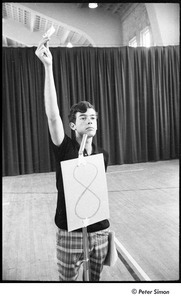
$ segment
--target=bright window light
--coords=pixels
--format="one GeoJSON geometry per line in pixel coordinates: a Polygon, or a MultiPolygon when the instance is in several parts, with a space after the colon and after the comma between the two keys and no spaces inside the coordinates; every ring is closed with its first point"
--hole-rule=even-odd
{"type": "Polygon", "coordinates": [[[145,29],[140,32],[140,38],[141,46],[146,47],[150,47],[151,45],[151,36],[150,31],[148,27],[145,28],[145,29]]]}
{"type": "Polygon", "coordinates": [[[69,41],[67,45],[68,48],[72,48],[73,46],[69,41]]]}
{"type": "Polygon", "coordinates": [[[137,45],[137,41],[136,36],[132,38],[129,42],[129,46],[131,47],[135,47],[136,49],[137,45]]]}

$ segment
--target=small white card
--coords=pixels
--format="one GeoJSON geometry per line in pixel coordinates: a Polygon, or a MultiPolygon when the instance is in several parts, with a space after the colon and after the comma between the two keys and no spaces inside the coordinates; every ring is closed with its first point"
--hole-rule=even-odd
{"type": "Polygon", "coordinates": [[[48,37],[46,38],[50,38],[55,31],[55,27],[54,29],[53,24],[49,29],[43,36],[44,38],[48,37]]]}

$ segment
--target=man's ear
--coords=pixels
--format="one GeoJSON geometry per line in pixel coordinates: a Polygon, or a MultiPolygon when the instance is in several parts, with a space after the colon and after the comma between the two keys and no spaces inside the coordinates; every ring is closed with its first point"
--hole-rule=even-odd
{"type": "Polygon", "coordinates": [[[76,128],[76,127],[75,123],[71,122],[70,121],[69,125],[72,130],[75,130],[76,128]]]}

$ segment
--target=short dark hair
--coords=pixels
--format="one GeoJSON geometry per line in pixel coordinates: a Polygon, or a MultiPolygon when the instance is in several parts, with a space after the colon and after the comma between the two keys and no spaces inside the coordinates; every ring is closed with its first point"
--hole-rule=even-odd
{"type": "Polygon", "coordinates": [[[80,101],[80,102],[75,104],[71,107],[70,112],[68,116],[69,122],[71,122],[75,123],[76,119],[76,113],[78,112],[85,113],[89,107],[90,108],[91,108],[95,110],[96,114],[97,114],[97,113],[94,106],[88,102],[86,101],[80,101]]]}

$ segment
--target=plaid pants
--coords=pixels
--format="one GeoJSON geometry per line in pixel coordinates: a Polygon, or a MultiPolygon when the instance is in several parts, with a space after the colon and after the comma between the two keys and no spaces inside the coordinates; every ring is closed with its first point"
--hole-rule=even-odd
{"type": "MultiPolygon", "coordinates": [[[[76,281],[78,276],[80,267],[83,262],[84,257],[83,248],[83,236],[82,232],[68,232],[64,230],[58,229],[56,236],[57,250],[57,260],[59,275],[59,281],[76,281]]],[[[103,230],[91,233],[88,233],[89,249],[90,274],[90,281],[99,281],[101,272],[103,268],[104,261],[107,254],[108,246],[108,239],[109,229],[105,229],[107,230],[103,230]]]]}

